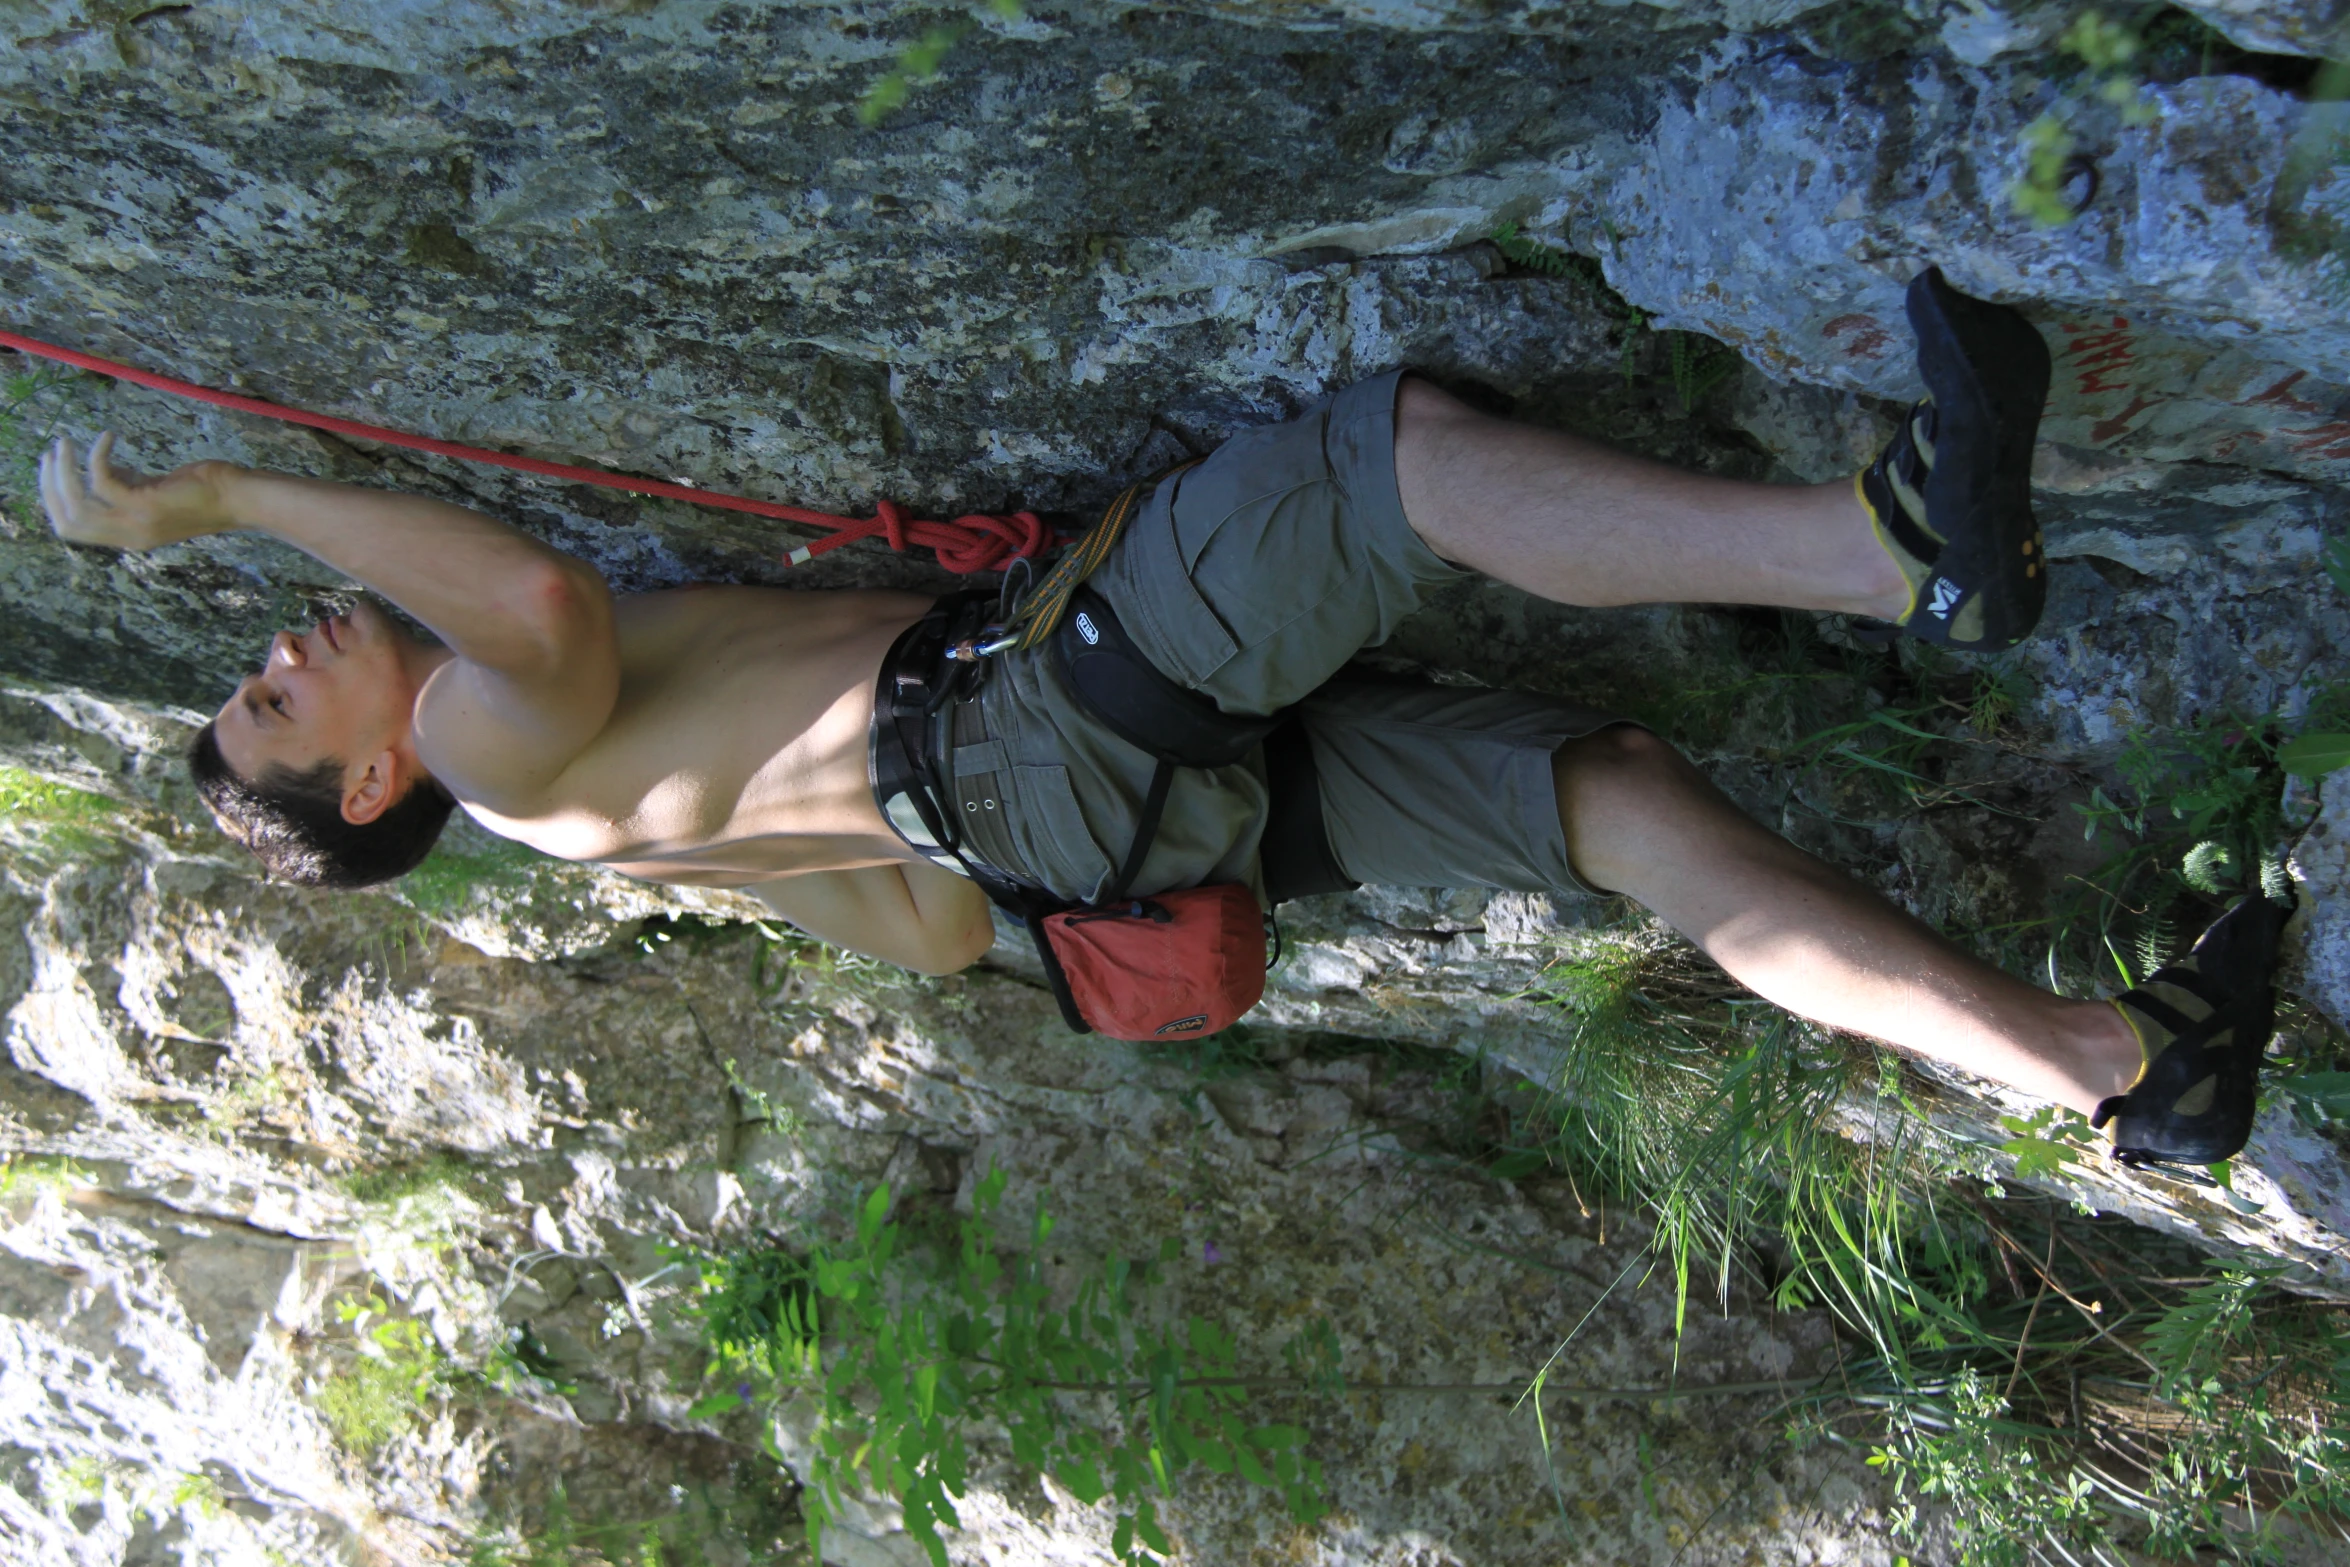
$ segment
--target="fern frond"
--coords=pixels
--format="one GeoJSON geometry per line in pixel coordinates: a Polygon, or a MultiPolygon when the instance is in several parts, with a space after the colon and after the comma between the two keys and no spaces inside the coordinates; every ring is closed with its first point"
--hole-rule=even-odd
{"type": "Polygon", "coordinates": [[[2227,848],[2214,840],[2204,840],[2194,845],[2185,855],[2180,874],[2190,887],[2208,894],[2218,895],[2227,890],[2224,879],[2234,870],[2233,856],[2227,848]]]}

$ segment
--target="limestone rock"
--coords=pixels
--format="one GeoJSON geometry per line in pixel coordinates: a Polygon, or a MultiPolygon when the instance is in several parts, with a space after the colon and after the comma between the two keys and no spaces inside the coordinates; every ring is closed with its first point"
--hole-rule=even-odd
{"type": "MultiPolygon", "coordinates": [[[[2350,610],[2319,564],[2350,527],[2343,105],[2315,98],[2313,56],[2342,53],[2338,0],[2192,0],[2236,45],[2102,99],[2051,56],[2068,5],[1741,0],[1052,6],[979,19],[876,126],[856,106],[939,17],[925,8],[232,1],[141,9],[28,0],[0,17],[0,314],[7,326],[215,386],[473,443],[855,512],[886,495],[932,515],[1021,504],[1079,519],[1129,479],[1373,372],[1413,363],[1531,419],[1736,477],[1838,482],[1868,460],[1912,395],[1900,290],[1923,263],[2033,318],[2058,361],[2036,480],[2054,573],[2048,632],[2005,663],[2016,711],[1952,776],[2007,812],[1904,808],[1808,767],[1773,648],[1846,649],[1842,626],[1699,606],[1572,610],[1481,582],[1452,589],[1373,658],[1391,672],[1546,689],[1672,729],[1744,807],[1929,917],[1966,930],[2036,918],[2083,854],[2074,810],[2135,732],[2307,709],[2350,662],[2350,610]],[[2069,223],[2041,228],[2011,200],[2042,121],[2063,127],[2069,223]]],[[[637,589],[704,580],[940,587],[937,569],[861,546],[785,569],[798,530],[389,451],[73,377],[1,419],[0,758],[116,803],[90,843],[0,826],[0,1133],[15,1160],[0,1239],[0,1540],[17,1555],[73,1561],[458,1560],[486,1530],[543,1530],[571,1496],[615,1520],[691,1503],[742,1558],[797,1537],[793,1491],[736,1431],[688,1417],[701,1366],[664,1306],[663,1245],[802,1231],[878,1178],[943,1216],[990,1158],[1062,1207],[1073,1248],[1179,1239],[1188,1291],[1256,1322],[1321,1310],[1393,1380],[1501,1381],[1555,1342],[1637,1251],[1565,1192],[1430,1174],[1382,1129],[1431,1103],[1430,1051],[1548,1081],[1565,1037],[1541,977],[1618,913],[1570,898],[1379,888],[1295,906],[1247,1069],[1201,1081],[1167,1057],[1063,1037],[1009,941],[973,976],[913,985],[768,942],[744,899],[664,892],[514,854],[468,832],[398,894],[334,901],[257,883],[195,809],[173,755],[274,630],[351,591],[316,562],[248,537],[125,558],[57,546],[26,505],[20,458],[43,432],[114,430],[150,466],[206,455],[430,492],[509,517],[637,589]],[[334,1307],[374,1292],[473,1368],[524,1325],[554,1371],[475,1406],[436,1397],[361,1462],[310,1411],[356,1344],[334,1307]]],[[[1890,1559],[1875,1479],[1832,1453],[1764,1453],[1756,1404],[1677,1412],[1568,1402],[1561,1486],[1592,1559],[1890,1559]],[[1644,1443],[1673,1464],[1648,1500],[1644,1443]]],[[[1329,1563],[1562,1560],[1548,1477],[1497,1403],[1396,1394],[1319,1424],[1343,1513],[1309,1543],[1329,1563]]],[[[2350,1203],[2335,1135],[2270,1116],[2230,1196],[2078,1167],[2051,1188],[2343,1292],[2350,1203]]],[[[2298,996],[2350,1024],[2340,778],[2299,844],[2298,996]]],[[[974,1557],[1098,1556],[1103,1521],[998,1469],[971,1499],[974,1557]]],[[[1819,1365],[1826,1325],[1742,1308],[1682,1347],[1680,1365],[1762,1381],[1819,1365]]],[[[1664,1374],[1659,1298],[1611,1294],[1580,1340],[1582,1386],[1640,1386],[1664,1374]]],[[[1244,1498],[1205,1491],[1179,1520],[1197,1561],[1310,1548],[1244,1498]]],[[[2001,1179],[1999,1095],[1948,1079],[1930,1097],[1935,1130],[1965,1167],[2001,1179]]],[[[896,1562],[911,1548],[881,1508],[836,1559],[896,1562]]]]}

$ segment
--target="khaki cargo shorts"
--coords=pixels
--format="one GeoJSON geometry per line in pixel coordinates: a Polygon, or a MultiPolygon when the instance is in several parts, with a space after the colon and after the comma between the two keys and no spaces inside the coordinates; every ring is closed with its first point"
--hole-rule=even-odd
{"type": "MultiPolygon", "coordinates": [[[[1394,473],[1394,408],[1402,371],[1354,385],[1292,422],[1246,431],[1159,487],[1092,582],[1158,668],[1234,713],[1262,714],[1299,703],[1315,757],[1331,849],[1348,875],[1363,883],[1535,890],[1578,888],[1557,809],[1550,759],[1559,745],[1617,720],[1532,692],[1331,682],[1360,650],[1384,642],[1432,589],[1469,575],[1430,550],[1405,521],[1394,473]]],[[[1126,855],[1154,762],[1092,721],[1041,650],[1005,659],[955,721],[950,793],[979,858],[1067,899],[1096,900],[1126,855]]],[[[1262,766],[1253,759],[1230,768],[1179,770],[1158,837],[1132,891],[1146,893],[1233,880],[1253,883],[1268,799],[1262,766]]]]}

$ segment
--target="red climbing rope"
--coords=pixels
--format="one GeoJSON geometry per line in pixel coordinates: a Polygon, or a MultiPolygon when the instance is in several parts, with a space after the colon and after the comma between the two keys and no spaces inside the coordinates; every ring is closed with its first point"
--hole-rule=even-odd
{"type": "Polygon", "coordinates": [[[1055,532],[1030,511],[1005,515],[969,514],[948,522],[915,519],[893,501],[878,501],[876,517],[858,519],[693,487],[488,450],[286,406],[190,383],[0,330],[0,346],[211,405],[348,436],[462,460],[494,465],[557,479],[749,513],[828,531],[829,535],[792,549],[784,559],[793,566],[856,540],[880,535],[897,552],[914,545],[932,548],[944,569],[960,574],[1000,570],[1016,559],[1039,555],[1056,543],[1055,532]]]}

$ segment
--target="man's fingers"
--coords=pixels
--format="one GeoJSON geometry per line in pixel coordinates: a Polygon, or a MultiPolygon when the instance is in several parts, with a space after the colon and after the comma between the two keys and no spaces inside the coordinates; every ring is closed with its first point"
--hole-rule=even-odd
{"type": "Polygon", "coordinates": [[[115,472],[110,461],[115,439],[113,431],[109,430],[101,433],[89,451],[87,465],[89,493],[111,503],[126,487],[120,475],[115,472]]]}
{"type": "Polygon", "coordinates": [[[69,455],[70,446],[64,452],[53,446],[42,458],[41,491],[44,508],[54,531],[62,538],[77,542],[84,531],[83,522],[71,482],[75,475],[74,461],[78,454],[69,455]]]}
{"type": "Polygon", "coordinates": [[[82,497],[82,488],[79,481],[79,454],[70,438],[60,436],[51,453],[51,475],[62,519],[71,520],[78,511],[82,497]]]}
{"type": "Polygon", "coordinates": [[[38,465],[38,488],[44,510],[54,530],[62,524],[63,518],[53,480],[56,451],[53,445],[41,453],[38,465]]]}

